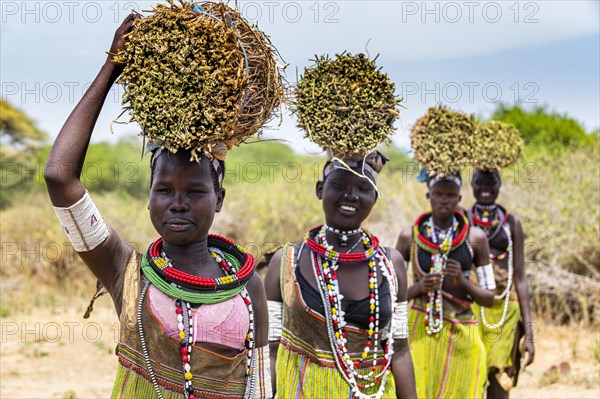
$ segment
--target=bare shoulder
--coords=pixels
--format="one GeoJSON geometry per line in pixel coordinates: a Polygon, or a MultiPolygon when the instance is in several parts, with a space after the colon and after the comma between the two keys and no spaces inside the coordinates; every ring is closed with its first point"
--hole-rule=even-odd
{"type": "Polygon", "coordinates": [[[412,227],[408,227],[401,230],[396,245],[396,250],[400,252],[401,256],[408,258],[410,254],[410,249],[412,245],[413,241],[413,231],[412,227]]]}
{"type": "Polygon", "coordinates": [[[406,269],[407,265],[402,255],[398,250],[391,248],[387,248],[388,252],[389,259],[393,262],[394,269],[398,282],[398,286],[397,301],[402,301],[406,299],[407,276],[406,269]]]}
{"type": "Polygon", "coordinates": [[[522,226],[521,221],[518,215],[510,213],[509,214],[508,219],[509,225],[510,223],[511,228],[515,230],[518,229],[522,230],[522,226]]]}
{"type": "Polygon", "coordinates": [[[469,240],[473,243],[480,243],[484,241],[488,242],[487,241],[487,237],[484,231],[480,228],[476,226],[471,226],[469,232],[469,240]]]}
{"type": "Polygon", "coordinates": [[[265,277],[265,284],[269,284],[269,280],[275,279],[273,278],[279,279],[280,271],[280,266],[283,255],[284,249],[287,247],[283,246],[285,247],[280,248],[275,252],[271,258],[267,267],[267,271],[265,277]]]}
{"type": "Polygon", "coordinates": [[[262,280],[257,273],[253,273],[253,274],[249,280],[246,287],[250,295],[253,300],[260,300],[264,295],[264,285],[262,280]]]}
{"type": "Polygon", "coordinates": [[[471,226],[469,232],[469,243],[471,244],[474,254],[474,265],[477,266],[487,265],[489,262],[489,246],[487,237],[484,231],[480,227],[471,226]]]}
{"type": "Polygon", "coordinates": [[[413,238],[413,228],[411,227],[407,227],[403,229],[402,229],[399,236],[399,240],[401,240],[405,242],[412,242],[413,238]]]}
{"type": "Polygon", "coordinates": [[[287,247],[288,246],[284,246],[276,251],[271,258],[269,263],[265,277],[265,290],[267,295],[267,299],[275,301],[281,301],[280,282],[280,274],[282,258],[285,256],[284,252],[287,247]]]}
{"type": "Polygon", "coordinates": [[[387,250],[389,259],[391,260],[397,273],[400,271],[405,274],[406,266],[406,262],[404,258],[400,252],[397,249],[389,247],[385,249],[387,250]]]}

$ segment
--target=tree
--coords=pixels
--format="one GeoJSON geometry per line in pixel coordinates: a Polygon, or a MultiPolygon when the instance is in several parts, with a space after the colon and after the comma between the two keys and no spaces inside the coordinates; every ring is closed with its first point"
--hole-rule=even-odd
{"type": "Polygon", "coordinates": [[[598,139],[598,135],[593,133],[587,133],[581,123],[565,114],[560,114],[554,111],[550,111],[547,106],[538,106],[529,112],[518,105],[509,106],[505,104],[500,104],[493,114],[491,119],[496,120],[514,125],[519,129],[526,145],[535,146],[542,146],[550,148],[565,147],[571,145],[583,145],[590,144],[598,139]]]}
{"type": "Polygon", "coordinates": [[[0,183],[2,187],[0,191],[0,209],[6,207],[17,192],[29,189],[36,173],[26,173],[27,170],[35,169],[35,165],[27,165],[36,161],[36,155],[48,135],[37,127],[34,121],[23,112],[4,100],[0,98],[0,183]]]}
{"type": "Polygon", "coordinates": [[[37,127],[34,121],[21,111],[15,108],[5,100],[0,99],[0,131],[1,145],[11,147],[17,150],[27,150],[39,148],[42,143],[46,138],[46,134],[37,127]]]}

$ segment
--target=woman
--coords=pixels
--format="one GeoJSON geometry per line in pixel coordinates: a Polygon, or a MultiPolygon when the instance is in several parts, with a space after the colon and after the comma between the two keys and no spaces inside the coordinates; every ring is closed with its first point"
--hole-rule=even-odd
{"type": "Polygon", "coordinates": [[[123,66],[113,63],[113,57],[124,45],[123,36],[132,30],[134,17],[130,15],[117,30],[109,55],[93,83],[69,117],[57,137],[48,159],[45,175],[49,194],[59,220],[81,258],[111,295],[120,321],[120,341],[117,348],[119,363],[112,397],[158,397],[162,398],[229,397],[270,397],[270,385],[264,383],[264,375],[269,375],[266,299],[262,282],[253,272],[253,258],[232,242],[209,234],[215,213],[222,208],[225,192],[221,186],[224,164],[204,156],[199,163],[190,161],[190,152],[182,151],[172,154],[167,151],[154,150],[151,161],[152,179],[148,209],[153,225],[160,236],[143,257],[137,253],[106,224],[80,180],[80,174],[93,128],[109,89],[123,70],[123,66]]]}
{"type": "Polygon", "coordinates": [[[329,161],[325,167],[322,180],[316,184],[316,195],[322,202],[326,224],[309,231],[304,242],[288,245],[276,252],[270,263],[265,280],[270,317],[270,341],[273,370],[273,382],[279,398],[365,397],[416,398],[412,364],[407,342],[406,309],[406,279],[405,264],[401,255],[393,249],[380,247],[377,238],[361,227],[377,200],[375,181],[377,172],[385,161],[381,154],[374,152],[363,160],[329,161]]]}
{"type": "Polygon", "coordinates": [[[466,216],[457,209],[460,199],[461,178],[457,173],[444,176],[430,176],[427,181],[428,189],[427,195],[432,211],[419,217],[412,228],[404,229],[399,236],[397,248],[403,256],[411,261],[416,282],[408,288],[407,300],[414,300],[409,316],[410,346],[414,365],[418,397],[427,398],[482,398],[485,381],[485,352],[475,317],[470,308],[472,301],[488,307],[493,304],[493,277],[489,264],[489,252],[485,235],[479,228],[470,226],[466,216]],[[477,272],[479,286],[470,281],[470,275],[474,265],[477,272]]]}
{"type": "Polygon", "coordinates": [[[528,287],[525,274],[524,253],[524,234],[519,218],[496,203],[501,185],[499,172],[476,169],[473,175],[472,188],[476,202],[470,210],[469,215],[474,225],[481,227],[486,234],[491,251],[490,256],[493,265],[496,284],[496,300],[492,309],[487,310],[475,308],[475,313],[481,320],[480,326],[484,343],[486,348],[489,385],[487,392],[487,398],[508,398],[508,391],[517,381],[520,360],[518,347],[519,341],[519,321],[522,315],[525,336],[522,349],[523,356],[527,352],[526,365],[532,364],[535,352],[531,324],[528,287]]]}

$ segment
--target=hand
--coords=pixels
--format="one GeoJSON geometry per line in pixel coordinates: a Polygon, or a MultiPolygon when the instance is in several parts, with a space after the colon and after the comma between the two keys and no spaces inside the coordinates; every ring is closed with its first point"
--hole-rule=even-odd
{"type": "Polygon", "coordinates": [[[125,41],[124,36],[133,30],[134,25],[134,21],[140,18],[139,14],[133,14],[128,15],[116,31],[113,40],[109,53],[108,60],[112,63],[114,63],[113,58],[116,55],[121,51],[124,50],[125,45],[125,41]]]}
{"type": "Polygon", "coordinates": [[[441,288],[442,280],[442,273],[431,273],[422,277],[419,281],[419,292],[423,294],[428,292],[437,290],[441,288]]]}
{"type": "Polygon", "coordinates": [[[533,339],[530,335],[527,335],[523,343],[522,352],[521,357],[527,360],[523,366],[524,367],[525,367],[533,363],[535,352],[534,346],[533,339]]]}
{"type": "Polygon", "coordinates": [[[444,271],[444,275],[449,278],[452,278],[453,283],[458,286],[463,287],[466,283],[466,281],[460,264],[457,260],[451,259],[447,259],[446,264],[444,271]]]}

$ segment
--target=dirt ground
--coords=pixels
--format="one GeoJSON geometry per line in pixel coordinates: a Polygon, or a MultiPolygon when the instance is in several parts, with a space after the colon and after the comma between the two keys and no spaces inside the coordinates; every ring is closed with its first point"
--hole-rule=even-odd
{"type": "MultiPolygon", "coordinates": [[[[85,320],[81,317],[84,311],[83,306],[51,311],[36,309],[27,314],[11,314],[0,319],[1,327],[0,366],[0,398],[104,398],[110,395],[117,362],[114,350],[118,336],[118,323],[109,299],[105,297],[100,300],[90,319],[85,320]]],[[[600,398],[600,333],[597,329],[573,327],[547,327],[540,325],[537,332],[536,357],[534,364],[527,368],[520,378],[520,385],[511,391],[511,398],[600,398]]]]}

